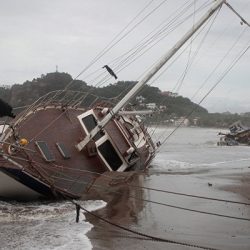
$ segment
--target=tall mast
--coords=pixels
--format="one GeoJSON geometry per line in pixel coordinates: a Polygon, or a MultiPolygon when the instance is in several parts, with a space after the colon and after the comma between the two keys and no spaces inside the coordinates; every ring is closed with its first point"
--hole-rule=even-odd
{"type": "Polygon", "coordinates": [[[111,120],[113,116],[119,112],[119,110],[123,108],[141,89],[169,60],[173,57],[176,53],[193,35],[200,28],[227,0],[216,0],[216,3],[208,10],[206,14],[202,17],[200,19],[169,51],[163,56],[159,63],[144,76],[143,79],[138,82],[125,96],[99,123],[90,133],[87,137],[86,136],[79,144],[75,145],[80,152],[87,144],[99,131],[102,128],[111,120]]]}

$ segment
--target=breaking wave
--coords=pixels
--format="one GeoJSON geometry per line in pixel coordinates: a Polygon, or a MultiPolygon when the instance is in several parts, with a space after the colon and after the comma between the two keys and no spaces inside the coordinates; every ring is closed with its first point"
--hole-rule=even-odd
{"type": "MultiPolygon", "coordinates": [[[[92,244],[85,234],[94,226],[86,221],[84,214],[80,212],[80,218],[79,223],[75,223],[76,214],[75,207],[72,203],[63,201],[50,203],[40,202],[25,203],[9,202],[0,201],[0,220],[1,230],[0,235],[1,245],[1,249],[42,249],[92,249],[92,244]]],[[[107,204],[103,201],[98,200],[96,201],[81,201],[80,204],[88,210],[93,211],[102,208],[107,204]]]]}
{"type": "Polygon", "coordinates": [[[155,159],[152,165],[152,168],[155,170],[161,170],[178,169],[187,169],[192,168],[198,165],[186,162],[178,161],[174,160],[170,160],[158,159],[156,161],[155,159]]]}

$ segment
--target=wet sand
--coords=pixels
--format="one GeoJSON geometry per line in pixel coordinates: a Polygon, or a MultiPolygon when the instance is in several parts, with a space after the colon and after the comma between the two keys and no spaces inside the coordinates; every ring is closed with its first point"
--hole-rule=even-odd
{"type": "MultiPolygon", "coordinates": [[[[176,209],[143,201],[141,199],[151,200],[198,210],[215,213],[238,217],[250,218],[250,206],[179,196],[147,190],[139,189],[125,185],[109,185],[109,193],[105,189],[95,188],[95,196],[99,195],[107,202],[107,206],[95,213],[109,220],[112,222],[140,232],[170,240],[207,247],[226,250],[235,249],[250,250],[250,222],[246,221],[220,217],[176,209]],[[135,195],[138,199],[130,198],[135,195]]],[[[181,169],[173,171],[169,170],[159,172],[151,169],[146,174],[136,175],[130,179],[130,185],[137,185],[196,195],[250,203],[250,167],[232,168],[223,167],[219,168],[212,167],[204,169],[181,169]]],[[[196,248],[173,244],[152,241],[148,239],[143,239],[139,236],[122,230],[103,222],[98,219],[88,215],[87,218],[94,227],[87,235],[91,241],[94,250],[119,249],[193,249],[196,248]]],[[[104,184],[101,180],[97,185],[104,186],[104,184]]]]}

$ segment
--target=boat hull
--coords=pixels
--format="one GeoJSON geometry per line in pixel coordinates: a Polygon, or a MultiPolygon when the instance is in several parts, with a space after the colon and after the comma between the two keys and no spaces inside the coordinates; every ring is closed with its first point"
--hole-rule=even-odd
{"type": "Polygon", "coordinates": [[[37,180],[19,170],[10,168],[0,168],[0,197],[5,199],[24,200],[22,201],[30,200],[34,200],[42,197],[43,196],[52,196],[51,190],[45,185],[37,180]]]}

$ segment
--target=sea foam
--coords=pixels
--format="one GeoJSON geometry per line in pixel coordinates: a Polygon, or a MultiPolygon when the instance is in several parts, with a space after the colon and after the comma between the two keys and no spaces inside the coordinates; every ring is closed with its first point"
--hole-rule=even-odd
{"type": "MultiPolygon", "coordinates": [[[[75,206],[69,202],[39,203],[16,203],[0,202],[0,219],[1,231],[0,233],[1,249],[51,249],[92,249],[91,243],[85,234],[94,226],[86,221],[83,213],[80,213],[80,218],[79,223],[75,223],[76,215],[75,206]]],[[[102,208],[107,204],[103,201],[98,200],[94,201],[81,201],[80,205],[90,211],[93,211],[102,208]]]]}

